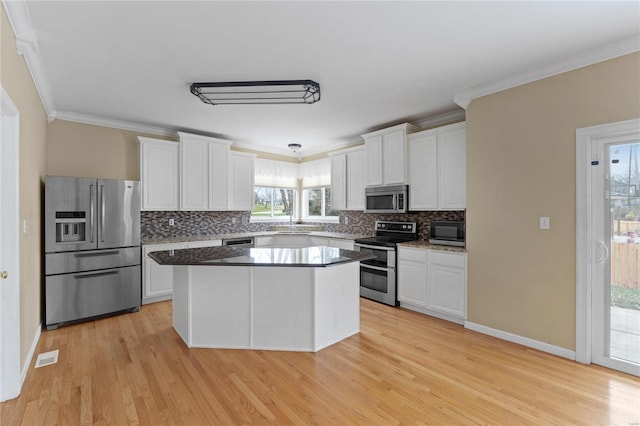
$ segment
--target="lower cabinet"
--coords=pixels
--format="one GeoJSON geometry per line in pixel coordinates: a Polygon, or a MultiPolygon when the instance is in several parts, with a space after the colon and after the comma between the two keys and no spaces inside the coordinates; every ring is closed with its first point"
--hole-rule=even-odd
{"type": "Polygon", "coordinates": [[[168,244],[146,245],[142,246],[143,259],[142,284],[142,304],[152,303],[171,299],[173,290],[173,266],[163,265],[158,265],[155,261],[148,257],[148,254],[155,251],[174,250],[183,249],[187,248],[187,243],[176,243],[174,244],[168,244]]]}
{"type": "Polygon", "coordinates": [[[275,236],[259,236],[254,238],[254,246],[258,248],[259,247],[274,247],[275,245],[275,236]]]}
{"type": "Polygon", "coordinates": [[[335,238],[330,238],[329,240],[329,244],[327,244],[331,247],[336,247],[342,249],[350,250],[354,250],[354,241],[352,240],[339,239],[335,238]]]}
{"type": "Polygon", "coordinates": [[[435,250],[398,247],[398,299],[403,307],[455,322],[462,323],[466,318],[466,253],[458,253],[435,250]]]}
{"type": "Polygon", "coordinates": [[[148,257],[148,253],[156,251],[174,250],[190,248],[222,246],[221,240],[209,240],[205,241],[196,241],[185,243],[178,243],[147,245],[142,246],[143,261],[142,280],[142,304],[147,304],[172,299],[173,293],[173,266],[164,265],[160,265],[148,257]]]}

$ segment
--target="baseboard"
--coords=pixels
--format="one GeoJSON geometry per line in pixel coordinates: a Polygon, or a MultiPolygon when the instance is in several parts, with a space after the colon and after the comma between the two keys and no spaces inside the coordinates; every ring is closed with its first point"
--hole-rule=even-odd
{"type": "Polygon", "coordinates": [[[20,390],[21,390],[27,375],[28,370],[31,365],[36,349],[38,344],[42,329],[42,323],[40,323],[37,328],[35,336],[28,354],[22,369],[21,375],[20,386],[20,390]]]}
{"type": "Polygon", "coordinates": [[[528,347],[575,361],[576,359],[576,352],[571,350],[543,342],[511,333],[495,329],[467,321],[465,321],[464,326],[468,329],[504,340],[519,344],[528,347]]]}

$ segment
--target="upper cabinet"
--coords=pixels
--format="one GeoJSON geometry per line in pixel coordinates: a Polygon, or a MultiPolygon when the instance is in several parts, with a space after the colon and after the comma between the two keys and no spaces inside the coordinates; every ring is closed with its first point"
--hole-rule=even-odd
{"type": "Polygon", "coordinates": [[[248,211],[252,210],[253,202],[254,170],[255,154],[242,153],[236,152],[230,152],[229,157],[229,172],[228,176],[229,182],[229,197],[228,201],[230,210],[241,211],[248,211]]]}
{"type": "Polygon", "coordinates": [[[331,154],[331,186],[332,208],[336,210],[364,210],[364,147],[360,146],[359,147],[342,150],[331,154]]]}
{"type": "Polygon", "coordinates": [[[180,180],[181,186],[180,209],[189,211],[198,210],[228,210],[229,160],[231,142],[213,138],[178,132],[180,140],[180,180]]]}
{"type": "Polygon", "coordinates": [[[465,122],[451,125],[411,134],[408,138],[409,194],[409,210],[461,210],[466,208],[466,137],[465,122]]]}
{"type": "Polygon", "coordinates": [[[363,135],[365,142],[365,153],[364,157],[365,165],[365,178],[364,182],[365,186],[371,186],[405,184],[407,183],[406,163],[406,152],[407,134],[419,131],[419,128],[410,124],[406,123],[363,135]]]}
{"type": "Polygon", "coordinates": [[[142,137],[138,137],[140,148],[140,170],[142,210],[149,210],[172,211],[178,210],[179,200],[178,184],[179,180],[179,144],[175,142],[142,137]]]}

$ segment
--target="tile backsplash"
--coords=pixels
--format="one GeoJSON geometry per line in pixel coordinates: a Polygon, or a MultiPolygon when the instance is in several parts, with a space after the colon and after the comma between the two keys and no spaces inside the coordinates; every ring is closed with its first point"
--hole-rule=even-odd
{"type": "MultiPolygon", "coordinates": [[[[250,212],[246,211],[142,211],[141,216],[141,234],[142,240],[161,238],[170,238],[213,235],[218,234],[268,231],[274,225],[288,224],[288,219],[281,222],[255,223],[250,223],[250,212]],[[174,220],[174,226],[169,225],[170,218],[174,220]]],[[[372,214],[355,211],[340,211],[340,223],[334,223],[302,222],[306,224],[320,225],[328,232],[356,234],[373,234],[375,220],[417,222],[420,239],[428,239],[430,221],[465,221],[465,211],[431,211],[402,214],[372,214]]]]}

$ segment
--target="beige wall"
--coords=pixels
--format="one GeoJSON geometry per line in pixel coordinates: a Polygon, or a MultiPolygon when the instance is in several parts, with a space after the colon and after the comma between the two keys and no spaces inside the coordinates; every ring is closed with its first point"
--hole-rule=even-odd
{"type": "Polygon", "coordinates": [[[42,188],[46,167],[46,135],[47,117],[23,58],[17,54],[15,38],[4,10],[1,6],[1,37],[0,82],[18,109],[20,122],[19,133],[19,195],[20,199],[19,212],[20,222],[26,220],[28,228],[27,233],[20,233],[20,251],[19,255],[20,269],[20,365],[23,366],[41,321],[41,295],[42,255],[41,236],[42,188]]]}
{"type": "Polygon", "coordinates": [[[139,150],[137,136],[144,136],[158,139],[175,140],[172,138],[106,127],[60,120],[54,120],[48,127],[47,174],[61,176],[72,176],[117,179],[139,180],[139,150]]]}
{"type": "Polygon", "coordinates": [[[573,350],[575,346],[575,241],[576,191],[575,132],[578,128],[640,117],[640,53],[635,53],[474,100],[467,110],[467,183],[468,275],[468,321],[573,350]],[[538,228],[540,216],[550,216],[551,230],[542,230],[538,228]]]}

